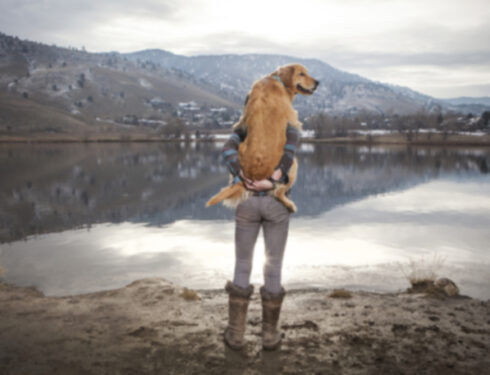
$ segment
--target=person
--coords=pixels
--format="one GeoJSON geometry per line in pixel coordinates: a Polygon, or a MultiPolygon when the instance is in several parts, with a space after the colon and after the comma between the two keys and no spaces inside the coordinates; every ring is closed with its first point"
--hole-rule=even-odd
{"type": "Polygon", "coordinates": [[[239,144],[246,138],[246,128],[236,127],[231,135],[225,143],[222,150],[222,156],[229,171],[233,176],[232,184],[242,181],[247,189],[253,192],[249,198],[240,202],[235,209],[235,263],[233,280],[226,280],[225,289],[229,296],[228,311],[228,324],[224,333],[224,341],[231,349],[240,350],[247,344],[244,338],[248,306],[254,287],[250,282],[254,249],[260,228],[263,228],[265,247],[265,261],[263,267],[264,284],[260,288],[260,293],[262,304],[262,349],[273,350],[278,348],[282,339],[282,333],[277,329],[281,307],[286,291],[281,283],[281,275],[282,265],[288,233],[290,213],[288,209],[271,194],[276,183],[287,183],[289,170],[293,162],[300,136],[298,128],[288,124],[286,131],[286,143],[279,163],[270,177],[262,180],[251,180],[246,177],[240,167],[238,152],[239,144]]]}

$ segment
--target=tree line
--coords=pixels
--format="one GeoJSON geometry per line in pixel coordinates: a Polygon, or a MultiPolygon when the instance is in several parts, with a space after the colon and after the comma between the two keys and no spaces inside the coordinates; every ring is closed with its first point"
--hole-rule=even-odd
{"type": "Polygon", "coordinates": [[[422,130],[429,132],[451,133],[461,131],[475,132],[476,131],[490,131],[490,111],[486,111],[480,116],[475,116],[471,114],[464,115],[459,113],[441,113],[419,112],[411,114],[401,115],[386,115],[369,112],[365,112],[357,115],[345,116],[341,116],[323,113],[312,116],[303,121],[303,129],[308,130],[313,130],[316,138],[344,137],[353,134],[366,130],[374,130],[379,129],[408,134],[417,133],[422,130]]]}

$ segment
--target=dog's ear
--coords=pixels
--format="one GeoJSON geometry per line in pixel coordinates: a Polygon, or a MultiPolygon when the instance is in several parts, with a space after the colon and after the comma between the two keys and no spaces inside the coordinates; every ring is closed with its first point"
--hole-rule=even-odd
{"type": "Polygon", "coordinates": [[[293,65],[286,65],[288,66],[279,67],[276,72],[275,74],[277,74],[281,79],[286,87],[293,87],[293,79],[292,79],[294,74],[295,68],[293,65]]]}

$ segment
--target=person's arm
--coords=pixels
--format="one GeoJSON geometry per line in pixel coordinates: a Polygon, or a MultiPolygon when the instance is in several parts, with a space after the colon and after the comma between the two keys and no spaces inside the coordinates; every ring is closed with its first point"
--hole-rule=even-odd
{"type": "Polygon", "coordinates": [[[296,127],[288,124],[286,132],[286,145],[285,143],[283,154],[278,165],[272,177],[281,183],[287,184],[289,182],[288,173],[290,169],[293,162],[296,151],[299,144],[300,138],[300,130],[296,127]],[[279,178],[275,177],[280,174],[279,178]],[[280,169],[280,173],[276,171],[280,169]]]}
{"type": "Polygon", "coordinates": [[[225,143],[222,150],[221,154],[229,171],[233,176],[232,185],[240,181],[240,173],[241,169],[238,158],[238,148],[240,143],[245,139],[246,135],[246,129],[240,127],[236,127],[233,132],[225,143]]]}

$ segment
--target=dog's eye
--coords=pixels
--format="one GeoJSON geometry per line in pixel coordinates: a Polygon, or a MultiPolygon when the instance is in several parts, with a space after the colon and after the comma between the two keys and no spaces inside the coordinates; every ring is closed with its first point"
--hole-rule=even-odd
{"type": "Polygon", "coordinates": [[[305,73],[302,72],[298,74],[301,76],[305,76],[305,73]]]}

